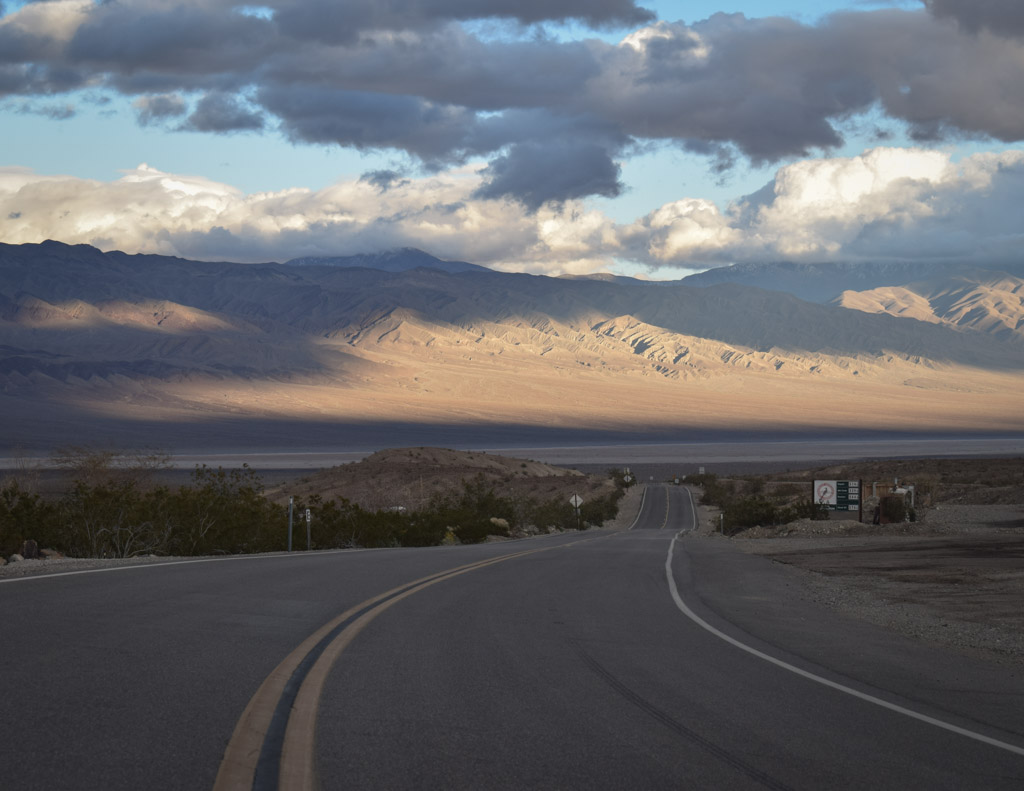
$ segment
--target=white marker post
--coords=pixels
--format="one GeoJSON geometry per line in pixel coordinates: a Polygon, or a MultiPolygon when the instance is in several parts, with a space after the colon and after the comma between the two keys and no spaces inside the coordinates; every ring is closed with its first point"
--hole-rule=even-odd
{"type": "Polygon", "coordinates": [[[310,551],[311,547],[311,535],[310,531],[311,525],[311,511],[308,507],[305,510],[305,515],[307,538],[307,551],[310,551]]]}
{"type": "Polygon", "coordinates": [[[288,523],[288,531],[287,552],[292,552],[293,519],[293,514],[294,496],[289,496],[288,523]]]}

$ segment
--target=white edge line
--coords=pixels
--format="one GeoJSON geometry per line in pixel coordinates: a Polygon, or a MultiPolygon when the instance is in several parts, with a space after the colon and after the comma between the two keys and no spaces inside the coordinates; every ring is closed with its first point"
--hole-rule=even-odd
{"type": "MultiPolygon", "coordinates": [[[[57,571],[50,573],[29,574],[0,578],[0,584],[22,582],[32,580],[88,574],[189,564],[229,561],[280,559],[319,556],[342,553],[365,552],[378,552],[389,551],[392,547],[353,547],[324,550],[264,553],[211,557],[193,558],[171,561],[147,563],[128,563],[116,566],[64,571],[57,571]]],[[[508,543],[523,541],[544,536],[536,536],[512,539],[508,543]]],[[[439,546],[417,548],[429,550],[447,548],[439,546]]],[[[634,525],[639,518],[639,511],[634,525]]]]}
{"type": "Polygon", "coordinates": [[[648,491],[648,485],[644,483],[644,489],[643,489],[641,502],[636,516],[629,528],[627,528],[627,532],[633,530],[638,522],[642,514],[644,505],[648,491]]]}
{"type": "Polygon", "coordinates": [[[111,572],[178,565],[228,561],[257,560],[279,558],[291,558],[308,557],[314,554],[321,555],[358,551],[373,551],[377,548],[354,548],[350,549],[322,550],[312,552],[273,553],[259,554],[237,555],[218,557],[210,557],[161,562],[128,564],[109,567],[51,572],[53,573],[28,574],[0,579],[0,584],[19,582],[23,582],[31,580],[87,574],[111,572]]]}
{"type": "Polygon", "coordinates": [[[670,543],[665,566],[667,579],[672,598],[681,612],[698,625],[717,637],[738,648],[763,660],[817,683],[903,715],[1010,752],[1024,757],[1024,748],[995,739],[912,710],[822,677],[774,657],[750,646],[726,634],[705,621],[688,607],[679,594],[671,568],[675,543],[683,531],[679,531],[670,543]]]}

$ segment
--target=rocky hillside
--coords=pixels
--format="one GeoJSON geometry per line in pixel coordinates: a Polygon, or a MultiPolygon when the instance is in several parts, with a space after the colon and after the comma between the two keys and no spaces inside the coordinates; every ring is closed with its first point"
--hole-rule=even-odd
{"type": "Polygon", "coordinates": [[[494,426],[510,437],[573,429],[592,439],[603,432],[684,436],[692,430],[888,429],[1002,431],[1024,427],[1019,397],[1024,369],[1024,349],[1013,326],[1020,281],[975,282],[972,294],[933,291],[891,302],[909,309],[867,309],[883,297],[862,296],[860,309],[804,301],[788,294],[731,282],[701,287],[620,279],[550,278],[477,269],[455,272],[423,267],[394,272],[348,266],[206,263],[156,256],[135,256],[49,242],[38,245],[0,245],[0,405],[8,419],[12,444],[37,445],[46,434],[54,445],[107,435],[130,436],[143,424],[152,444],[186,446],[336,442],[334,427],[388,426],[391,433],[369,447],[408,444],[418,426],[428,426],[448,444],[447,426],[464,438],[494,426]],[[274,437],[253,437],[252,421],[274,421],[274,437]]]}
{"type": "Polygon", "coordinates": [[[904,286],[881,287],[864,291],[845,291],[836,302],[839,306],[876,314],[883,313],[935,324],[941,324],[960,330],[989,334],[1004,340],[1024,342],[1024,279],[1001,273],[982,270],[952,277],[912,283],[904,286]]]}

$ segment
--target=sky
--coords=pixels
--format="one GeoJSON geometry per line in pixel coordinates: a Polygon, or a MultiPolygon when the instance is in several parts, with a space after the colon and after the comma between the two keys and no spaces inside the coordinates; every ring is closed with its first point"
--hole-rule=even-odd
{"type": "Polygon", "coordinates": [[[1024,4],[1016,0],[902,0],[891,2],[548,0],[276,0],[249,6],[226,0],[50,0],[29,3],[0,0],[0,242],[60,241],[204,260],[266,261],[416,247],[443,258],[538,274],[613,272],[660,279],[733,263],[776,261],[960,260],[987,267],[1019,258],[1024,198],[1024,4]]]}

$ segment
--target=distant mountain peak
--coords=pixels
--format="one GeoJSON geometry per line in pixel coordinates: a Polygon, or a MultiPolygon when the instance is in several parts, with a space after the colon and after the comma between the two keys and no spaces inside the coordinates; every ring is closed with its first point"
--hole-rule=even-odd
{"type": "Polygon", "coordinates": [[[399,272],[419,268],[435,269],[449,273],[456,273],[470,271],[490,271],[486,267],[462,261],[448,261],[440,259],[420,249],[411,247],[405,247],[385,251],[341,256],[304,256],[287,261],[285,266],[323,266],[345,268],[364,268],[390,272],[399,272]]]}

